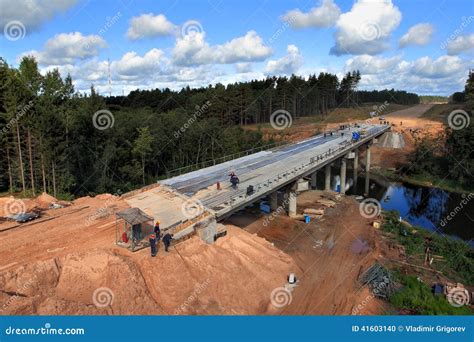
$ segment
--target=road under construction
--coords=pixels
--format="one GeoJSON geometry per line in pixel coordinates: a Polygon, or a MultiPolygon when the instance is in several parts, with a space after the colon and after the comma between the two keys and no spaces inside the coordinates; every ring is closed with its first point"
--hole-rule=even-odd
{"type": "Polygon", "coordinates": [[[369,185],[369,177],[371,153],[371,145],[391,127],[386,124],[341,125],[340,129],[320,134],[300,142],[289,144],[249,155],[160,181],[159,186],[125,199],[131,206],[139,208],[160,221],[164,231],[169,230],[178,238],[197,231],[196,226],[207,227],[201,237],[209,243],[214,241],[217,230],[215,222],[221,220],[246,207],[264,198],[268,200],[271,210],[275,210],[280,205],[278,193],[283,192],[288,196],[285,205],[290,217],[296,215],[297,193],[310,189],[315,189],[317,176],[324,174],[324,190],[330,190],[331,170],[332,166],[338,166],[340,171],[340,185],[339,190],[343,195],[346,190],[346,171],[348,162],[352,162],[352,171],[357,175],[359,167],[359,153],[361,149],[365,152],[366,189],[369,185]],[[232,187],[229,181],[229,172],[236,172],[240,181],[237,188],[232,187]],[[358,134],[355,140],[353,134],[358,134]]]}

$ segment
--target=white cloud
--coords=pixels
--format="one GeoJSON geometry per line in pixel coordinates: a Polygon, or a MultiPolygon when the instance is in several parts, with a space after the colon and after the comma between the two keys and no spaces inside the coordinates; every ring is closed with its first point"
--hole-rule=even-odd
{"type": "Polygon", "coordinates": [[[309,12],[305,13],[299,9],[295,9],[288,12],[283,16],[283,20],[287,22],[294,28],[298,29],[310,27],[315,27],[320,28],[329,27],[335,24],[341,12],[338,6],[331,0],[322,0],[320,6],[311,8],[309,12]]]}
{"type": "Polygon", "coordinates": [[[363,74],[367,75],[373,74],[377,74],[382,72],[386,72],[398,66],[402,58],[396,56],[387,58],[376,56],[365,55],[361,55],[349,59],[346,61],[345,66],[346,71],[359,70],[363,74]]]}
{"type": "Polygon", "coordinates": [[[118,75],[118,77],[125,79],[136,79],[142,77],[153,77],[153,75],[162,73],[169,66],[167,61],[164,56],[164,52],[158,49],[153,48],[141,57],[135,51],[127,52],[120,60],[112,62],[111,67],[114,73],[118,75]]]}
{"type": "Polygon", "coordinates": [[[250,63],[237,63],[235,66],[237,74],[238,73],[247,73],[252,71],[252,64],[250,63]]]}
{"type": "Polygon", "coordinates": [[[470,35],[459,36],[454,39],[449,41],[446,48],[447,48],[448,54],[452,55],[456,55],[474,49],[474,34],[470,34],[470,35]]]}
{"type": "Polygon", "coordinates": [[[277,60],[272,60],[268,61],[265,71],[270,74],[284,74],[289,75],[296,72],[300,68],[303,63],[303,59],[300,53],[298,48],[294,45],[288,45],[287,50],[287,55],[277,60]]]}
{"type": "Polygon", "coordinates": [[[345,71],[360,70],[361,74],[360,88],[369,90],[391,88],[400,89],[421,94],[436,94],[447,95],[455,91],[459,91],[463,88],[467,75],[468,63],[455,56],[442,56],[434,60],[427,56],[411,61],[402,60],[401,56],[389,57],[362,55],[347,60],[345,64],[345,71]]]}
{"type": "Polygon", "coordinates": [[[56,35],[45,43],[42,51],[37,51],[33,50],[22,54],[20,57],[24,55],[31,55],[35,57],[40,65],[57,65],[72,64],[76,60],[83,60],[98,55],[101,48],[107,47],[106,42],[98,35],[83,36],[80,32],[74,32],[72,33],[62,33],[56,35]]]}
{"type": "Polygon", "coordinates": [[[434,60],[430,57],[426,56],[418,59],[413,62],[413,67],[412,69],[414,73],[423,77],[430,78],[437,78],[448,77],[461,71],[467,71],[462,61],[459,57],[455,56],[442,56],[434,60]]]}
{"type": "Polygon", "coordinates": [[[216,63],[219,64],[229,64],[243,62],[260,61],[271,55],[272,49],[264,44],[260,36],[254,31],[247,32],[245,36],[235,38],[221,45],[210,46],[205,40],[205,32],[193,32],[188,33],[183,37],[178,37],[173,52],[174,63],[178,65],[199,65],[216,63]]]}
{"type": "Polygon", "coordinates": [[[434,27],[428,23],[421,23],[411,27],[406,34],[403,35],[399,41],[400,47],[404,47],[408,45],[417,45],[421,46],[426,45],[430,42],[432,35],[434,31],[434,27]]]}
{"type": "Polygon", "coordinates": [[[402,15],[398,8],[394,6],[391,0],[384,0],[380,1],[370,0],[358,0],[353,6],[350,11],[342,14],[339,18],[336,25],[337,30],[334,35],[336,40],[335,45],[331,50],[331,54],[339,55],[350,54],[358,55],[363,54],[375,55],[384,51],[389,48],[388,40],[391,34],[398,26],[401,20],[402,15]]]}
{"type": "Polygon", "coordinates": [[[151,13],[147,13],[149,14],[144,14],[137,17],[133,17],[130,22],[130,25],[127,32],[127,36],[130,40],[134,40],[171,35],[176,30],[177,26],[172,23],[162,14],[156,15],[156,16],[151,13]]]}
{"type": "Polygon", "coordinates": [[[41,25],[50,20],[57,14],[65,11],[76,4],[77,0],[17,0],[13,1],[9,0],[0,0],[0,5],[1,13],[0,18],[1,34],[3,34],[5,25],[13,21],[20,21],[25,27],[27,34],[37,30],[41,25]]]}

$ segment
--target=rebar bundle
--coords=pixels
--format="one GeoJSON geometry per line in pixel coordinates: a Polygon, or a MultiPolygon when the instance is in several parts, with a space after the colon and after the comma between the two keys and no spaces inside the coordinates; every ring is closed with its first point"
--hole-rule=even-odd
{"type": "Polygon", "coordinates": [[[373,294],[377,297],[385,299],[389,298],[393,294],[394,290],[393,281],[391,273],[386,268],[379,264],[375,263],[364,273],[360,276],[359,280],[362,285],[367,285],[373,294]]]}

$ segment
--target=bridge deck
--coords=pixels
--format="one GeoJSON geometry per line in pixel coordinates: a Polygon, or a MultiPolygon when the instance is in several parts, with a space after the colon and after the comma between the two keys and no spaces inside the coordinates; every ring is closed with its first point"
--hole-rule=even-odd
{"type": "Polygon", "coordinates": [[[215,211],[218,217],[226,214],[240,206],[247,204],[262,196],[291,182],[306,174],[322,167],[332,160],[338,158],[358,146],[380,135],[390,127],[384,125],[362,125],[361,128],[350,127],[342,131],[335,132],[333,136],[328,136],[319,135],[300,142],[261,152],[196,171],[171,178],[160,182],[185,195],[200,200],[209,209],[215,211]],[[234,171],[241,180],[237,190],[231,188],[228,175],[229,171],[234,171]],[[355,144],[351,143],[352,131],[364,129],[367,133],[360,142],[355,144]],[[246,188],[250,185],[254,186],[256,191],[254,195],[246,196],[246,188]],[[217,190],[216,183],[221,182],[221,190],[217,190]]]}

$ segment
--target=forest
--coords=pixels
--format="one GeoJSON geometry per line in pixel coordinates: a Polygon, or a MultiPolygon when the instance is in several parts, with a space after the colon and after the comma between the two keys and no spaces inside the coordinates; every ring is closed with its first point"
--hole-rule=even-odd
{"type": "Polygon", "coordinates": [[[17,68],[9,66],[4,59],[0,59],[0,142],[2,152],[0,156],[0,192],[21,192],[25,195],[33,195],[45,191],[63,199],[106,192],[125,192],[156,181],[170,170],[263,146],[272,142],[264,140],[260,130],[244,130],[246,125],[268,123],[274,110],[285,109],[295,118],[314,115],[323,121],[335,107],[353,107],[362,102],[385,102],[415,105],[420,100],[416,94],[393,90],[373,91],[361,91],[357,89],[361,77],[358,71],[349,72],[341,79],[330,73],[308,76],[273,77],[226,85],[218,84],[195,89],[187,88],[176,91],[168,89],[136,90],[125,96],[106,96],[97,93],[93,85],[87,94],[75,91],[71,75],[61,75],[57,69],[41,74],[34,58],[24,57],[17,68]]]}

